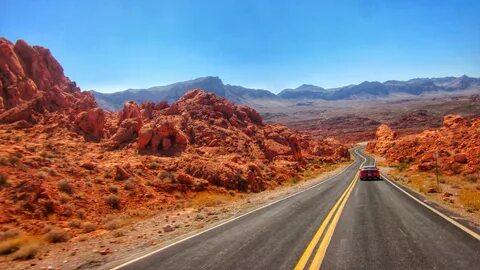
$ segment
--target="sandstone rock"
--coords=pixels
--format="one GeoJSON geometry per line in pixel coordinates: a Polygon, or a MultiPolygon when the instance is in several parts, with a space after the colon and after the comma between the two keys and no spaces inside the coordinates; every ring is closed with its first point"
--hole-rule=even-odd
{"type": "Polygon", "coordinates": [[[458,163],[465,164],[469,163],[468,162],[468,159],[466,155],[467,154],[462,153],[460,154],[456,154],[454,157],[454,161],[458,163]]]}
{"type": "Polygon", "coordinates": [[[456,127],[454,126],[460,125],[465,123],[465,119],[462,117],[458,115],[445,115],[444,118],[443,123],[444,127],[451,128],[456,127]]]}
{"type": "Polygon", "coordinates": [[[95,108],[87,111],[82,112],[78,114],[75,120],[75,124],[80,132],[85,135],[86,139],[93,140],[100,140],[103,135],[103,130],[105,123],[105,114],[103,110],[99,108],[95,108]]]}
{"type": "Polygon", "coordinates": [[[168,121],[160,120],[151,125],[147,126],[143,129],[140,132],[139,138],[137,146],[141,151],[145,152],[154,153],[158,153],[163,154],[168,156],[180,152],[184,150],[188,144],[188,140],[186,135],[173,123],[168,121]]]}
{"type": "Polygon", "coordinates": [[[29,46],[26,42],[19,40],[15,45],[3,38],[0,39],[0,123],[10,123],[21,120],[25,120],[31,122],[35,122],[38,120],[35,114],[43,114],[45,111],[50,112],[61,110],[73,110],[77,113],[81,111],[80,108],[84,110],[95,108],[96,104],[94,99],[91,93],[81,92],[79,88],[64,75],[62,68],[52,55],[49,50],[38,46],[29,46]]]}
{"type": "Polygon", "coordinates": [[[88,170],[93,170],[97,167],[96,166],[94,163],[90,162],[87,162],[80,164],[80,167],[84,168],[88,170]]]}
{"type": "Polygon", "coordinates": [[[140,129],[142,125],[143,121],[142,122],[143,115],[139,106],[133,101],[129,101],[124,104],[124,106],[122,110],[119,114],[119,118],[118,125],[122,125],[121,124],[124,120],[132,118],[136,120],[139,124],[138,129],[140,129]]]}
{"type": "Polygon", "coordinates": [[[165,224],[167,225],[164,225],[162,229],[163,229],[163,232],[171,232],[175,230],[175,228],[171,225],[169,224],[165,224]]]}
{"type": "Polygon", "coordinates": [[[368,150],[377,154],[383,155],[389,163],[398,163],[402,162],[408,164],[410,168],[422,171],[430,171],[435,169],[437,161],[439,170],[448,175],[473,173],[477,170],[480,163],[480,135],[480,118],[476,118],[468,121],[457,115],[448,115],[444,117],[444,127],[434,130],[429,130],[419,133],[396,138],[392,140],[392,136],[377,136],[377,139],[371,144],[369,144],[368,150]]]}
{"type": "Polygon", "coordinates": [[[116,132],[110,139],[112,143],[112,144],[115,148],[118,147],[123,144],[126,143],[132,142],[137,136],[141,126],[141,124],[137,119],[131,118],[129,118],[122,121],[116,132]]]}

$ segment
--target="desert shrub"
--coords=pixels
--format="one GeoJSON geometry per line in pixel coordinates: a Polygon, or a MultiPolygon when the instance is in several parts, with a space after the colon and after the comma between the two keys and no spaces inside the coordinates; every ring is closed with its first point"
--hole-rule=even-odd
{"type": "Polygon", "coordinates": [[[113,234],[113,237],[121,237],[125,235],[125,232],[121,230],[117,231],[116,230],[113,234]]]}
{"type": "Polygon", "coordinates": [[[63,179],[65,180],[61,180],[57,183],[57,187],[59,191],[69,194],[72,194],[74,191],[73,186],[70,182],[70,181],[63,179]]]}
{"type": "Polygon", "coordinates": [[[160,166],[157,162],[153,161],[154,162],[150,162],[147,167],[152,170],[155,170],[159,168],[160,166]]]}
{"type": "Polygon", "coordinates": [[[40,245],[39,241],[31,241],[27,243],[26,243],[19,248],[12,256],[14,260],[26,260],[34,258],[40,249],[40,245]]]}
{"type": "Polygon", "coordinates": [[[163,180],[167,180],[171,183],[176,183],[176,178],[174,173],[167,171],[163,171],[158,174],[158,177],[163,180]]]}
{"type": "Polygon", "coordinates": [[[78,219],[74,219],[69,222],[69,227],[74,228],[80,228],[82,224],[80,220],[78,219]]]}
{"type": "Polygon", "coordinates": [[[14,238],[20,235],[21,233],[21,231],[17,229],[13,228],[6,231],[0,232],[0,241],[3,241],[9,239],[14,238]]]}
{"type": "Polygon", "coordinates": [[[86,215],[86,212],[82,209],[81,209],[77,211],[77,216],[81,219],[85,219],[86,215]]]}
{"type": "Polygon", "coordinates": [[[56,243],[69,241],[70,237],[69,233],[62,229],[61,228],[53,227],[44,235],[45,240],[51,243],[56,243]]]}
{"type": "Polygon", "coordinates": [[[109,192],[117,194],[115,193],[118,193],[118,187],[116,186],[109,186],[108,188],[109,192]]]}
{"type": "Polygon", "coordinates": [[[106,197],[105,198],[106,203],[113,208],[118,209],[120,208],[120,199],[117,195],[113,194],[111,194],[106,197]]]}
{"type": "Polygon", "coordinates": [[[469,174],[471,175],[468,175],[464,178],[469,182],[474,183],[478,183],[477,182],[479,178],[477,175],[469,174]]]}
{"type": "Polygon", "coordinates": [[[0,189],[9,185],[8,178],[5,174],[0,174],[0,189]]]}
{"type": "Polygon", "coordinates": [[[453,173],[458,175],[459,174],[462,172],[462,166],[458,164],[454,163],[455,164],[451,164],[450,168],[449,168],[453,173]]]}
{"type": "Polygon", "coordinates": [[[0,159],[0,165],[8,165],[9,163],[9,159],[7,157],[3,156],[1,156],[0,159]]]}
{"type": "Polygon", "coordinates": [[[401,161],[403,162],[398,163],[396,166],[397,169],[401,172],[405,171],[410,165],[409,162],[405,161],[401,161]]]}
{"type": "Polygon", "coordinates": [[[58,173],[54,168],[46,167],[42,167],[40,170],[43,172],[47,173],[49,175],[53,176],[57,176],[58,174],[58,173]]]}
{"type": "Polygon", "coordinates": [[[64,194],[60,194],[59,199],[59,200],[61,204],[65,204],[69,202],[70,201],[70,197],[69,196],[64,194]]]}
{"type": "Polygon", "coordinates": [[[301,181],[300,177],[296,176],[292,178],[291,181],[293,184],[296,184],[301,181]]]}
{"type": "Polygon", "coordinates": [[[30,153],[36,152],[37,148],[35,145],[28,145],[24,147],[26,148],[25,149],[30,152],[32,152],[30,153]]]}
{"type": "Polygon", "coordinates": [[[47,172],[43,171],[40,171],[36,173],[36,177],[43,180],[47,179],[49,175],[47,172]]]}
{"type": "Polygon", "coordinates": [[[124,185],[124,189],[127,190],[133,190],[135,188],[135,184],[132,180],[128,180],[124,185]]]}
{"type": "Polygon", "coordinates": [[[20,159],[20,158],[14,155],[12,155],[8,157],[8,162],[12,165],[14,165],[18,163],[20,159]]]}
{"type": "Polygon", "coordinates": [[[124,219],[118,217],[114,218],[110,217],[105,220],[104,225],[103,225],[105,229],[110,230],[114,230],[119,228],[125,225],[126,223],[124,219]]]}
{"type": "Polygon", "coordinates": [[[113,178],[113,172],[109,171],[106,171],[104,174],[104,178],[109,178],[109,179],[113,178]]]}
{"type": "Polygon", "coordinates": [[[3,255],[10,254],[18,250],[25,241],[23,237],[19,236],[17,237],[11,238],[4,241],[0,242],[0,255],[3,255]]]}
{"type": "Polygon", "coordinates": [[[84,222],[81,226],[84,233],[88,233],[93,231],[97,228],[96,227],[93,223],[89,222],[84,222]]]}

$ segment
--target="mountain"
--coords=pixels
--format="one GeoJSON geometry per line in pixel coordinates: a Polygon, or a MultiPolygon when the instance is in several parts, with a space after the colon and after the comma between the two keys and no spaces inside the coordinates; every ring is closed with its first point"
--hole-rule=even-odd
{"type": "Polygon", "coordinates": [[[391,80],[384,82],[363,82],[357,85],[351,85],[343,87],[330,89],[324,89],[320,87],[312,85],[303,85],[295,89],[286,89],[280,92],[278,96],[285,99],[311,99],[336,100],[346,100],[370,98],[387,97],[400,94],[417,95],[436,92],[450,92],[462,90],[480,90],[480,79],[469,77],[465,75],[460,77],[428,78],[419,78],[406,81],[399,81],[391,80]]]}
{"type": "Polygon", "coordinates": [[[313,85],[308,84],[304,84],[294,89],[285,89],[278,94],[278,97],[286,99],[307,98],[312,98],[316,99],[319,98],[323,98],[328,92],[327,90],[321,87],[313,85]]]}
{"type": "Polygon", "coordinates": [[[336,88],[327,89],[317,86],[309,84],[304,84],[294,89],[284,89],[277,95],[267,90],[259,89],[253,89],[223,83],[219,77],[215,77],[209,76],[163,86],[157,86],[145,89],[128,89],[123,91],[112,93],[103,93],[92,91],[99,105],[103,108],[112,111],[116,111],[120,110],[125,102],[131,100],[140,103],[147,101],[157,102],[162,101],[166,101],[171,103],[176,101],[189,90],[197,88],[204,89],[219,96],[225,97],[238,104],[251,104],[250,101],[256,101],[255,104],[262,104],[262,102],[274,100],[283,101],[308,99],[329,100],[350,100],[380,98],[386,98],[398,95],[420,95],[428,93],[434,93],[451,92],[465,90],[480,90],[480,79],[469,77],[465,75],[460,77],[426,78],[419,78],[403,81],[391,80],[383,82],[370,82],[366,81],[356,85],[352,85],[336,88]]]}
{"type": "Polygon", "coordinates": [[[99,105],[103,108],[112,111],[116,111],[122,108],[125,102],[131,100],[140,103],[147,101],[157,102],[162,101],[166,101],[170,103],[175,102],[189,90],[194,89],[205,89],[218,95],[229,99],[236,103],[246,103],[248,99],[276,98],[276,95],[266,90],[252,89],[241,87],[242,86],[225,85],[219,77],[208,76],[182,82],[178,82],[170,85],[153,87],[146,89],[126,89],[128,90],[108,94],[92,91],[99,105]]]}

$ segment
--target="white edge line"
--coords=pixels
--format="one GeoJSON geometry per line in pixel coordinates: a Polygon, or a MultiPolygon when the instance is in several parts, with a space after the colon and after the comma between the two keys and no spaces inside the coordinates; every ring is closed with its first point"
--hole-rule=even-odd
{"type": "Polygon", "coordinates": [[[391,184],[405,194],[416,201],[417,202],[433,212],[451,223],[457,227],[470,235],[478,240],[480,240],[480,235],[479,235],[470,229],[437,210],[429,205],[423,202],[417,198],[407,192],[401,188],[391,180],[385,175],[382,173],[381,175],[391,184]]]}
{"type": "MultiPolygon", "coordinates": [[[[355,160],[353,163],[344,168],[339,172],[335,175],[331,176],[326,179],[303,190],[297,192],[288,196],[272,202],[255,209],[236,217],[233,217],[221,223],[209,228],[187,237],[153,251],[114,267],[109,269],[113,270],[117,270],[128,265],[138,261],[173,246],[185,241],[202,234],[224,225],[228,223],[232,222],[247,215],[265,208],[277,203],[285,200],[300,194],[318,186],[325,183],[330,180],[336,177],[355,164],[355,160]]],[[[361,157],[366,161],[366,159],[356,150],[360,148],[355,148],[351,150],[361,157]]]]}

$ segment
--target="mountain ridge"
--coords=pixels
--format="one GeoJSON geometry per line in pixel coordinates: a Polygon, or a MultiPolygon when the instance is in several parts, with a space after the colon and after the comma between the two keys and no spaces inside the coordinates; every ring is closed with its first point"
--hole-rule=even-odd
{"type": "Polygon", "coordinates": [[[416,78],[405,81],[393,80],[388,80],[384,82],[374,81],[365,81],[361,83],[335,88],[326,89],[322,87],[310,84],[303,84],[296,88],[292,89],[284,89],[277,94],[265,89],[254,89],[241,86],[226,84],[217,76],[208,76],[162,86],[158,86],[142,89],[129,89],[112,93],[103,93],[91,90],[99,105],[103,108],[112,111],[120,110],[125,102],[131,100],[141,103],[147,101],[159,102],[160,101],[175,102],[190,89],[200,88],[227,98],[236,103],[243,104],[247,103],[252,100],[291,100],[314,99],[329,100],[333,101],[338,100],[345,100],[366,99],[387,97],[398,94],[414,95],[418,95],[435,92],[452,92],[471,89],[476,90],[480,90],[480,78],[471,77],[464,75],[459,77],[452,76],[435,78],[416,78]]]}

